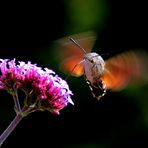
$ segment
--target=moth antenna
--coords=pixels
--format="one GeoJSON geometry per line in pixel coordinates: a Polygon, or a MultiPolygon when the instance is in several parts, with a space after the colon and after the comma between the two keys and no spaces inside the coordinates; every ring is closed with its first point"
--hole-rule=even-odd
{"type": "Polygon", "coordinates": [[[99,55],[103,56],[107,56],[111,54],[107,53],[102,53],[99,55]]]}
{"type": "Polygon", "coordinates": [[[80,46],[73,38],[69,37],[70,42],[71,41],[78,47],[86,54],[86,53],[85,49],[80,46]]]}
{"type": "Polygon", "coordinates": [[[72,72],[69,72],[65,79],[66,81],[68,78],[72,73],[76,67],[84,61],[84,60],[80,61],[79,63],[75,64],[75,65],[71,71],[72,72]]]}

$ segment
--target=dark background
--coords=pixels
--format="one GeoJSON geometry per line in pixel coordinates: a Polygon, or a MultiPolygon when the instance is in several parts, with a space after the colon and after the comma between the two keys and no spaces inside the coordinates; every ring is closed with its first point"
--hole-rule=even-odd
{"type": "MultiPolygon", "coordinates": [[[[39,3],[30,4],[30,3],[12,3],[1,4],[0,15],[0,58],[7,59],[11,59],[15,58],[22,61],[30,61],[44,67],[48,67],[65,77],[57,68],[53,61],[53,57],[49,53],[53,51],[50,47],[54,40],[72,33],[78,33],[82,31],[93,30],[97,32],[98,36],[94,51],[101,53],[109,53],[109,56],[132,49],[148,49],[147,38],[148,33],[147,26],[147,8],[146,1],[141,0],[141,1],[126,0],[122,1],[112,0],[105,1],[86,0],[88,1],[80,0],[72,1],[52,0],[47,4],[39,3]],[[88,12],[89,16],[85,15],[83,7],[88,7],[88,12]],[[95,9],[90,5],[90,10],[89,7],[89,3],[94,3],[95,9]],[[77,19],[81,13],[82,19],[77,19]],[[95,15],[95,20],[90,18],[95,15]]],[[[102,148],[136,146],[144,147],[144,144],[148,145],[147,139],[148,135],[148,105],[147,94],[148,87],[146,86],[135,91],[128,90],[124,90],[121,92],[109,92],[99,101],[93,98],[87,85],[83,77],[79,78],[70,77],[68,81],[70,87],[74,94],[72,98],[75,104],[74,106],[70,105],[61,110],[60,115],[53,115],[48,112],[35,112],[24,118],[5,142],[2,147],[20,147],[24,146],[33,147],[68,147],[98,147],[102,148]]],[[[5,92],[1,91],[0,98],[0,130],[1,134],[3,131],[14,117],[13,104],[11,97],[5,92]]]]}

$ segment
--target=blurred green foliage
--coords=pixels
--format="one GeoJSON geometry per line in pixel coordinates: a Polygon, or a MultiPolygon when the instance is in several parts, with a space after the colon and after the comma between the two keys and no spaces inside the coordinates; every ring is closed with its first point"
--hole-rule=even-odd
{"type": "Polygon", "coordinates": [[[66,22],[65,27],[65,31],[68,33],[74,33],[83,32],[81,31],[96,29],[101,30],[105,24],[105,20],[107,19],[109,11],[109,6],[108,8],[107,0],[74,0],[68,1],[70,0],[65,0],[65,4],[66,8],[65,13],[67,19],[66,22]]]}

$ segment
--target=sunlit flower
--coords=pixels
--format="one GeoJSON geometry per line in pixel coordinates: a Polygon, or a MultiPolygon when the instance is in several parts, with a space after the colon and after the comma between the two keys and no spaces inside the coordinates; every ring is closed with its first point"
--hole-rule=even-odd
{"type": "Polygon", "coordinates": [[[24,99],[25,106],[34,108],[32,109],[35,110],[48,110],[55,113],[59,114],[59,111],[63,108],[69,103],[73,104],[71,97],[72,93],[69,89],[69,87],[66,81],[62,79],[57,75],[56,76],[55,72],[47,68],[43,69],[30,62],[26,63],[21,61],[16,64],[15,60],[11,60],[5,59],[6,60],[0,59],[0,89],[5,90],[12,94],[17,91],[21,90],[25,93],[26,97],[25,101],[24,99]]]}

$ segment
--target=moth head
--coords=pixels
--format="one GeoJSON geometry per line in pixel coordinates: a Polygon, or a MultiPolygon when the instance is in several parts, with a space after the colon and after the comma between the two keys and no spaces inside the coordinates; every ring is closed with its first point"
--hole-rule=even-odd
{"type": "Polygon", "coordinates": [[[96,53],[93,52],[85,54],[84,60],[88,61],[92,66],[100,66],[100,68],[104,69],[105,62],[104,61],[102,57],[98,54],[96,53]]]}

